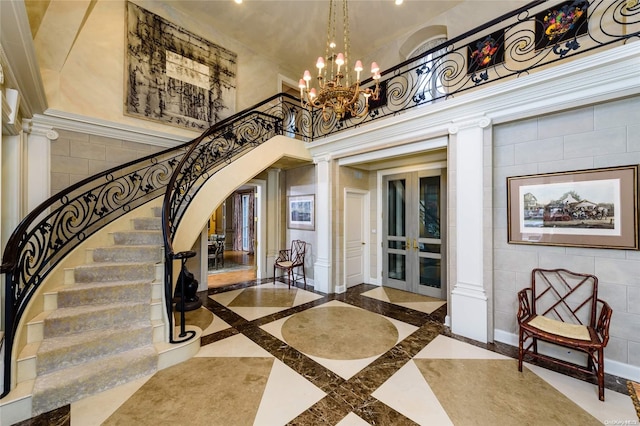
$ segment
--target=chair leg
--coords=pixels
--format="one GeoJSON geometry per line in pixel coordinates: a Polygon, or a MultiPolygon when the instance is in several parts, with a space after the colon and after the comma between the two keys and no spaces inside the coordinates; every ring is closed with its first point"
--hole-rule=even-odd
{"type": "Polygon", "coordinates": [[[519,333],[519,337],[518,358],[518,371],[522,373],[523,359],[524,354],[523,345],[523,333],[522,329],[520,329],[519,333]]]}
{"type": "Polygon", "coordinates": [[[275,286],[276,280],[276,268],[274,264],[273,271],[273,283],[275,286]]]}
{"type": "Polygon", "coordinates": [[[306,291],[306,277],[305,273],[304,266],[300,267],[302,268],[302,272],[304,284],[304,288],[306,291]]]}
{"type": "Polygon", "coordinates": [[[598,388],[599,396],[599,401],[605,401],[604,392],[604,363],[603,348],[599,348],[597,352],[598,356],[597,363],[598,364],[597,371],[598,388]]]}

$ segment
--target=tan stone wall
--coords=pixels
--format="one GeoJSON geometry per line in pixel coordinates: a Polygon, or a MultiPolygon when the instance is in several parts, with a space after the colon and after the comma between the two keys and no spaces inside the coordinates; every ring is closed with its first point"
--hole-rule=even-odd
{"type": "Polygon", "coordinates": [[[58,130],[59,138],[51,143],[51,195],[83,179],[111,168],[162,150],[162,147],[110,138],[62,130],[58,130]]]}

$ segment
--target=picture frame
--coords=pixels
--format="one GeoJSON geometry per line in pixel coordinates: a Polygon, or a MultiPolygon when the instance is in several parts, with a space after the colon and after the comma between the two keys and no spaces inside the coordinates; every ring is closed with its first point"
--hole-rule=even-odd
{"type": "Polygon", "coordinates": [[[299,196],[289,196],[287,206],[287,227],[290,229],[311,230],[315,230],[315,207],[314,205],[315,195],[301,195],[299,196]]]}
{"type": "Polygon", "coordinates": [[[127,2],[125,32],[125,58],[124,115],[200,132],[235,113],[237,54],[161,17],[131,2],[127,2]]]}
{"type": "Polygon", "coordinates": [[[638,250],[638,165],[625,166],[511,177],[507,177],[507,185],[508,244],[530,244],[634,250],[638,250]]]}
{"type": "Polygon", "coordinates": [[[486,36],[471,43],[467,47],[467,73],[469,74],[481,71],[505,62],[504,47],[505,41],[504,30],[500,30],[486,36]]]}
{"type": "Polygon", "coordinates": [[[535,23],[535,49],[540,50],[558,45],[559,43],[568,42],[588,33],[588,12],[589,4],[588,0],[567,0],[537,14],[534,19],[535,23]]]}

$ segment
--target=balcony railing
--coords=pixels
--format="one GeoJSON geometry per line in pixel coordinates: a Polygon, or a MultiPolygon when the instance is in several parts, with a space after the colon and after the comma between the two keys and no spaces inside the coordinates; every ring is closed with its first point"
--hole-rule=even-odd
{"type": "MultiPolygon", "coordinates": [[[[381,78],[382,96],[365,117],[323,121],[320,111],[315,111],[311,117],[312,129],[306,133],[309,139],[315,140],[343,130],[364,125],[369,122],[396,115],[433,103],[439,102],[459,96],[490,84],[527,75],[546,67],[550,67],[561,61],[567,61],[595,50],[640,40],[640,3],[634,0],[571,0],[563,2],[540,0],[535,1],[443,43],[423,53],[384,71],[381,78]]],[[[361,84],[366,87],[374,82],[370,79],[361,84]]]]}

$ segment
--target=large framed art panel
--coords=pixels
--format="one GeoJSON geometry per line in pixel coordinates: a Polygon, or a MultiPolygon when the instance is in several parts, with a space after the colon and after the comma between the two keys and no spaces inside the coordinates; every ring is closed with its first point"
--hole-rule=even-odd
{"type": "Polygon", "coordinates": [[[202,131],[219,121],[235,113],[236,77],[237,55],[230,51],[182,28],[128,1],[127,10],[125,68],[125,114],[131,116],[198,131],[202,131]]]}
{"type": "Polygon", "coordinates": [[[507,178],[508,232],[508,243],[624,249],[638,250],[638,165],[512,177],[507,178]]]}

